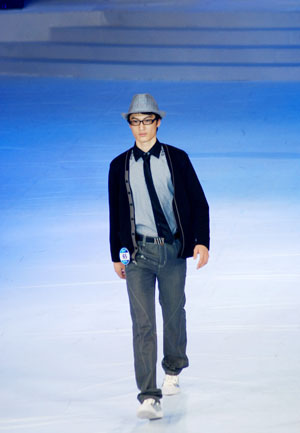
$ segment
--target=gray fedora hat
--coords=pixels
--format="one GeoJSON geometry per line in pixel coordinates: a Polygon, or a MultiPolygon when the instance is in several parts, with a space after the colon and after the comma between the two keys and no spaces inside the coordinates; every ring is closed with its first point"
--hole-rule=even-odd
{"type": "Polygon", "coordinates": [[[128,116],[133,113],[142,113],[149,112],[157,114],[162,118],[167,114],[163,111],[159,110],[158,105],[154,98],[149,94],[135,94],[132,99],[129,109],[127,113],[121,113],[122,117],[127,120],[128,116]]]}

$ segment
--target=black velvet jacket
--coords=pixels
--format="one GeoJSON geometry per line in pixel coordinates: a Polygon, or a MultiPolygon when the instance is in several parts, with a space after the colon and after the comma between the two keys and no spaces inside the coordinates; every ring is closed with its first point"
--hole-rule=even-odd
{"type": "MultiPolygon", "coordinates": [[[[194,247],[197,244],[205,245],[209,249],[209,209],[207,201],[202,188],[188,156],[186,152],[182,150],[166,144],[162,144],[164,149],[170,170],[174,188],[174,192],[173,207],[182,244],[182,246],[179,256],[185,258],[192,256],[194,247]]],[[[134,205],[129,182],[129,159],[133,148],[131,148],[114,159],[110,164],[109,177],[109,199],[110,221],[110,243],[112,262],[120,262],[119,254],[121,247],[126,247],[129,251],[131,255],[131,259],[134,261],[138,246],[137,248],[134,215],[134,205]]]]}

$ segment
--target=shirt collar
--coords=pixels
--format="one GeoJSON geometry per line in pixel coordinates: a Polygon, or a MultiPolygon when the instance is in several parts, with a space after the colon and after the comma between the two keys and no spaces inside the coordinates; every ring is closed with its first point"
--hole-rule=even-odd
{"type": "MultiPolygon", "coordinates": [[[[151,155],[153,155],[159,158],[161,151],[161,143],[157,140],[156,142],[151,149],[147,152],[146,153],[148,153],[151,155]]],[[[133,148],[133,152],[135,160],[138,161],[138,159],[144,155],[146,154],[144,152],[136,146],[136,142],[133,148]]]]}

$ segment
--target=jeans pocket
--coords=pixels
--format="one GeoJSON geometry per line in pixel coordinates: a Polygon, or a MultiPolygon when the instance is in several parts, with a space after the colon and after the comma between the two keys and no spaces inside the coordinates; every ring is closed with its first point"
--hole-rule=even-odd
{"type": "Polygon", "coordinates": [[[155,265],[159,263],[160,257],[158,246],[155,244],[150,243],[142,244],[143,243],[139,244],[139,250],[138,248],[137,258],[145,262],[147,262],[155,265]]]}

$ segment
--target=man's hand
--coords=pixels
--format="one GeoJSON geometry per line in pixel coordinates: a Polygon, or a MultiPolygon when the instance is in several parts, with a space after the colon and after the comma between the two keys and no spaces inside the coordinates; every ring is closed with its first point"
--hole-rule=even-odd
{"type": "Polygon", "coordinates": [[[114,265],[114,269],[118,276],[122,279],[126,279],[125,269],[125,265],[121,262],[114,262],[113,265],[114,265]]]}
{"type": "Polygon", "coordinates": [[[196,245],[194,249],[193,257],[195,261],[196,260],[199,253],[199,260],[197,264],[197,269],[201,268],[202,267],[207,264],[209,257],[209,253],[207,247],[203,245],[196,245]]]}

